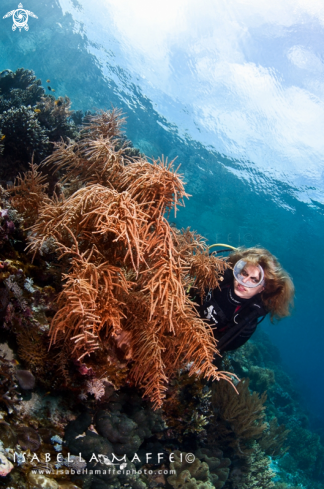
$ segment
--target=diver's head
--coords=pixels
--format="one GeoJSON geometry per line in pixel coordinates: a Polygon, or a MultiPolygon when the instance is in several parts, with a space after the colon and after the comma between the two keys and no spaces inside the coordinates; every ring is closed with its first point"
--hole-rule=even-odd
{"type": "Polygon", "coordinates": [[[235,264],[233,271],[234,275],[234,291],[237,296],[245,299],[249,299],[264,290],[264,273],[263,268],[258,264],[250,263],[242,259],[235,264]]]}
{"type": "Polygon", "coordinates": [[[234,276],[234,291],[239,297],[248,299],[259,293],[264,304],[269,311],[271,319],[275,318],[279,319],[290,314],[290,310],[293,304],[294,286],[289,274],[283,269],[276,257],[264,248],[254,247],[249,248],[239,247],[229,256],[228,261],[234,270],[236,266],[244,277],[239,277],[242,283],[234,276]],[[251,287],[246,287],[248,281],[251,287]],[[243,260],[243,267],[241,266],[243,260]]]}

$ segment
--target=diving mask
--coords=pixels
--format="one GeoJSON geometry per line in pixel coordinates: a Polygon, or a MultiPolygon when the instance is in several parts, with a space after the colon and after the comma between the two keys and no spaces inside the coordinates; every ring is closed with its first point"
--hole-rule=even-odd
{"type": "Polygon", "coordinates": [[[237,281],[238,282],[245,287],[250,288],[255,288],[264,283],[264,273],[263,269],[260,265],[251,263],[250,264],[242,259],[235,264],[233,271],[234,276],[237,281]],[[247,265],[256,268],[260,271],[260,274],[250,274],[247,268],[247,265]]]}

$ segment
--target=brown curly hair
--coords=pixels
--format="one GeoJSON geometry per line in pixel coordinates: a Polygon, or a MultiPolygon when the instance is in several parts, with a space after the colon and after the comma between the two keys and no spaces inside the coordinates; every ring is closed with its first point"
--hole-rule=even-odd
{"type": "Polygon", "coordinates": [[[228,263],[233,267],[238,260],[243,259],[248,263],[255,265],[259,265],[263,268],[265,280],[264,289],[261,293],[261,298],[264,305],[270,314],[271,323],[275,319],[280,319],[289,315],[293,306],[293,301],[295,289],[292,280],[287,272],[281,266],[277,258],[264,248],[253,247],[249,248],[239,247],[228,257],[228,263]]]}

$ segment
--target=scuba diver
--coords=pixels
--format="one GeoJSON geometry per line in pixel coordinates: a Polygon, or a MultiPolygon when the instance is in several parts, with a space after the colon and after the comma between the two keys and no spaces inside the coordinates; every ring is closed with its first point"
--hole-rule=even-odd
{"type": "Polygon", "coordinates": [[[200,317],[207,320],[212,327],[215,337],[218,342],[217,347],[220,352],[234,350],[245,344],[255,331],[259,323],[269,314],[271,322],[275,319],[280,319],[290,314],[290,308],[293,304],[294,286],[292,281],[288,274],[281,266],[276,258],[267,249],[253,247],[247,249],[238,247],[229,257],[227,261],[232,268],[225,271],[219,288],[208,290],[202,301],[195,289],[191,289],[190,296],[196,303],[200,317]]]}

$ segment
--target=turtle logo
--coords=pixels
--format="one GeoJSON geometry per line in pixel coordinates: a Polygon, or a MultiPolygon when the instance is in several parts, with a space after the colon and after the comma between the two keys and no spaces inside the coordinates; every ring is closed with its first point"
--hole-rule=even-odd
{"type": "Polygon", "coordinates": [[[13,17],[13,21],[12,30],[14,31],[18,28],[20,32],[23,27],[27,32],[29,30],[28,21],[28,15],[37,19],[38,18],[33,12],[23,9],[23,6],[20,2],[17,10],[13,10],[9,12],[3,16],[3,19],[11,16],[13,17]]]}

